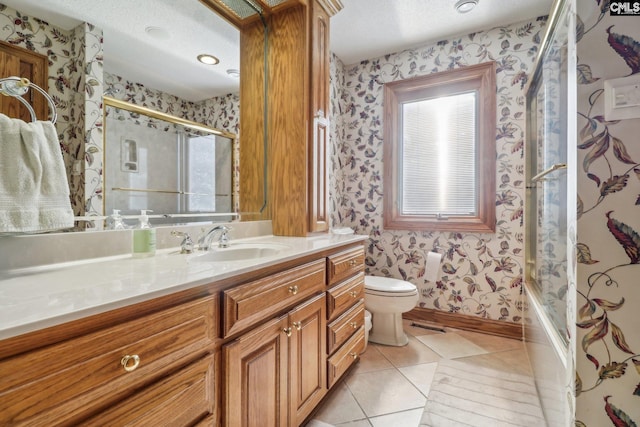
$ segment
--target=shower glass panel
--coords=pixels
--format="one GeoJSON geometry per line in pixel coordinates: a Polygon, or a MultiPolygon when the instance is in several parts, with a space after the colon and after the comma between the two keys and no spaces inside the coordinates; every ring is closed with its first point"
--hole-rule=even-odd
{"type": "Polygon", "coordinates": [[[567,276],[567,219],[566,202],[568,193],[566,168],[567,158],[567,101],[568,25],[563,25],[568,17],[563,13],[543,50],[532,79],[527,95],[527,195],[526,218],[527,227],[526,246],[526,279],[558,334],[564,341],[568,343],[566,318],[568,281],[567,276]]]}

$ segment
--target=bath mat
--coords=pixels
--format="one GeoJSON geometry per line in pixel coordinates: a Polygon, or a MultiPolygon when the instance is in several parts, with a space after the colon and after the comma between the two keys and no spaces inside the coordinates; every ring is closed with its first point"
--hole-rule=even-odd
{"type": "Polygon", "coordinates": [[[546,426],[533,378],[531,377],[478,366],[465,362],[453,360],[442,360],[438,364],[430,389],[420,427],[455,427],[459,426],[484,427],[542,427],[546,426]]]}

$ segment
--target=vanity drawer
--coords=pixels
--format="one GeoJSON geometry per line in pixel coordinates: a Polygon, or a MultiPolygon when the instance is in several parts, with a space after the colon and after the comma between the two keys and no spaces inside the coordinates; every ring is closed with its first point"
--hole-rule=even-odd
{"type": "Polygon", "coordinates": [[[324,291],[326,272],[324,259],[297,267],[224,291],[224,320],[223,325],[225,338],[229,336],[242,331],[302,301],[313,294],[324,291]]]}
{"type": "Polygon", "coordinates": [[[329,256],[327,261],[328,265],[328,272],[329,286],[352,275],[363,271],[364,267],[364,261],[365,257],[364,252],[364,248],[359,246],[355,248],[329,256]]]}
{"type": "Polygon", "coordinates": [[[364,326],[364,313],[365,309],[363,301],[360,301],[352,308],[328,325],[327,336],[327,351],[330,355],[347,340],[358,329],[364,326]]]}
{"type": "Polygon", "coordinates": [[[362,299],[364,299],[364,273],[362,273],[350,278],[328,290],[327,295],[327,311],[328,319],[331,320],[337,317],[346,310],[362,299]]]}
{"type": "Polygon", "coordinates": [[[194,363],[174,374],[161,380],[157,383],[140,391],[133,396],[127,398],[92,418],[81,423],[82,426],[177,426],[191,425],[196,421],[209,414],[214,414],[214,375],[215,369],[213,356],[208,356],[194,363]]]}
{"type": "Polygon", "coordinates": [[[332,356],[328,360],[327,365],[328,387],[331,388],[336,382],[358,358],[360,354],[364,351],[365,345],[364,327],[362,327],[332,356]]]}
{"type": "Polygon", "coordinates": [[[0,361],[0,425],[51,425],[51,419],[61,424],[72,424],[97,407],[109,405],[127,398],[131,389],[151,383],[182,364],[207,352],[213,344],[218,330],[216,310],[218,297],[212,296],[190,302],[137,319],[0,361]],[[128,372],[122,364],[123,358],[128,355],[128,372]],[[140,359],[136,366],[135,355],[140,359]]]}

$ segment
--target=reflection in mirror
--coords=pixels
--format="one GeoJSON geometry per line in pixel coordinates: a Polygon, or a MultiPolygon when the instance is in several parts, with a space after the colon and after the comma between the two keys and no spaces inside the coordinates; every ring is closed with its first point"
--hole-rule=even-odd
{"type": "MultiPolygon", "coordinates": [[[[239,127],[239,82],[227,74],[226,70],[239,68],[239,31],[197,0],[111,0],[107,2],[71,2],[64,0],[0,0],[0,39],[20,48],[42,55],[49,64],[46,89],[55,101],[59,117],[56,125],[68,177],[74,214],[88,219],[101,218],[111,213],[105,211],[103,173],[103,94],[231,133],[237,134],[239,127]],[[221,62],[215,67],[196,62],[196,49],[198,53],[210,53],[219,57],[221,62]],[[194,77],[193,72],[198,72],[201,78],[194,77]]],[[[100,228],[99,221],[78,221],[76,229],[100,228]]],[[[239,169],[239,155],[233,166],[236,174],[239,169]]]]}
{"type": "Polygon", "coordinates": [[[104,96],[104,210],[107,215],[117,212],[126,219],[127,215],[138,215],[141,210],[151,210],[150,222],[155,225],[181,223],[203,220],[229,221],[235,218],[228,213],[235,211],[236,192],[234,165],[237,139],[234,134],[207,127],[203,125],[104,96]]]}

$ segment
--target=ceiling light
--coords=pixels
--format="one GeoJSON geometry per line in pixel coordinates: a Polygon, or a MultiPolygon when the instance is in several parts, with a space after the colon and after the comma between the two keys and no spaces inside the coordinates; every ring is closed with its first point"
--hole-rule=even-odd
{"type": "Polygon", "coordinates": [[[206,54],[201,54],[197,56],[198,61],[204,64],[209,65],[215,65],[219,63],[219,59],[216,57],[212,55],[206,54]]]}
{"type": "Polygon", "coordinates": [[[238,78],[240,77],[240,73],[239,70],[235,69],[227,69],[226,72],[228,75],[234,78],[238,78]]]}
{"type": "Polygon", "coordinates": [[[475,8],[475,7],[478,3],[479,0],[458,0],[454,6],[457,12],[462,13],[466,13],[470,11],[475,8]]]}
{"type": "Polygon", "coordinates": [[[167,40],[171,38],[170,33],[165,29],[160,27],[150,26],[145,28],[145,32],[150,36],[155,39],[160,40],[167,40]]]}

